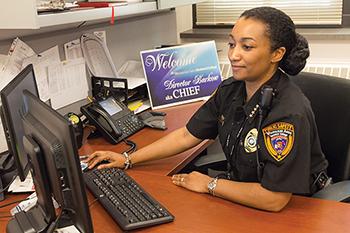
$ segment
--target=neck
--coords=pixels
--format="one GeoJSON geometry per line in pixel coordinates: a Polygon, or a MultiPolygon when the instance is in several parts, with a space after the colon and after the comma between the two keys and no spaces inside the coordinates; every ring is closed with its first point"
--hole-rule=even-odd
{"type": "Polygon", "coordinates": [[[245,81],[246,93],[247,94],[246,98],[246,102],[248,102],[258,89],[265,83],[272,78],[272,77],[277,70],[277,67],[274,67],[270,69],[266,72],[264,76],[252,81],[245,81]]]}

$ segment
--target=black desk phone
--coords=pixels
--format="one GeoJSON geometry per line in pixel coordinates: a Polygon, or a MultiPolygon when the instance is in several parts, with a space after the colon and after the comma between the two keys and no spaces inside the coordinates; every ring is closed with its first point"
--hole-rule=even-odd
{"type": "Polygon", "coordinates": [[[122,140],[133,134],[144,127],[144,123],[131,111],[121,102],[117,100],[112,96],[111,96],[106,99],[90,103],[81,107],[81,112],[86,116],[90,123],[94,125],[104,138],[112,144],[116,144],[122,140]]]}

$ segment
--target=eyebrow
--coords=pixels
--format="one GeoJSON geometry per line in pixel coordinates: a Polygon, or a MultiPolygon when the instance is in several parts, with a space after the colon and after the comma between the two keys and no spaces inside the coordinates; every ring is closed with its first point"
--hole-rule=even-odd
{"type": "MultiPolygon", "coordinates": [[[[240,41],[244,41],[251,40],[256,41],[254,38],[250,37],[244,37],[240,39],[240,41]]],[[[229,34],[229,37],[233,39],[234,39],[232,34],[229,34]]]]}

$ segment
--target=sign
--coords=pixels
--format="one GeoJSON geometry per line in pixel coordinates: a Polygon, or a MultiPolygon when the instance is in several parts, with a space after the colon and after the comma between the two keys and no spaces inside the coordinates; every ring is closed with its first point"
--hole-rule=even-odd
{"type": "Polygon", "coordinates": [[[144,51],[140,53],[147,84],[152,109],[171,106],[201,100],[206,98],[212,94],[221,82],[221,77],[215,43],[214,41],[209,41],[160,49],[144,51]]]}

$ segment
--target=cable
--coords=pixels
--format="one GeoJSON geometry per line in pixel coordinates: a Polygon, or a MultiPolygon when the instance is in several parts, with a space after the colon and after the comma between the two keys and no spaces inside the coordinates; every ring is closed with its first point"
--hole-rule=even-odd
{"type": "Polygon", "coordinates": [[[95,203],[97,202],[99,198],[95,198],[92,202],[87,205],[90,207],[95,203]]]}
{"type": "Polygon", "coordinates": [[[56,228],[59,221],[62,216],[64,211],[65,211],[63,208],[62,210],[59,214],[55,221],[51,223],[51,224],[47,230],[47,233],[51,233],[54,232],[54,231],[56,228]]]}
{"type": "Polygon", "coordinates": [[[53,233],[57,227],[58,224],[65,212],[69,212],[68,211],[74,214],[76,213],[71,209],[67,208],[68,209],[62,209],[62,210],[57,217],[55,221],[51,223],[51,224],[47,230],[46,232],[49,233],[53,233]]]}
{"type": "Polygon", "coordinates": [[[15,174],[12,179],[4,188],[0,190],[0,194],[1,193],[5,192],[16,178],[17,176],[17,174],[15,174]]]}
{"type": "Polygon", "coordinates": [[[130,148],[123,152],[122,153],[128,153],[132,152],[131,153],[136,151],[137,149],[137,144],[134,142],[130,140],[124,139],[123,138],[124,143],[125,143],[130,146],[130,148]]]}

